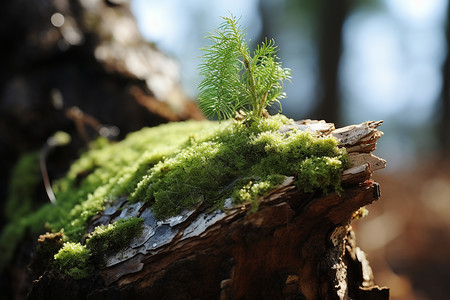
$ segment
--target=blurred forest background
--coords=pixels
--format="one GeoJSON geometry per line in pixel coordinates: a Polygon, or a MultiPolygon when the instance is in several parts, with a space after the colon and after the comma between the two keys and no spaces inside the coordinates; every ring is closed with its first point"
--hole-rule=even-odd
{"type": "Polygon", "coordinates": [[[255,45],[266,37],[274,38],[280,50],[279,54],[285,67],[291,68],[293,72],[292,83],[285,86],[288,97],[283,103],[283,113],[295,119],[310,118],[323,118],[340,126],[370,120],[384,119],[383,130],[390,132],[379,146],[379,153],[390,161],[389,169],[406,166],[424,154],[433,154],[448,146],[445,129],[449,124],[447,120],[448,109],[441,96],[444,88],[444,65],[446,57],[447,0],[381,0],[359,1],[346,0],[333,2],[327,1],[261,0],[237,1],[182,1],[174,0],[162,1],[133,0],[132,6],[143,36],[180,62],[182,84],[189,95],[195,99],[199,80],[197,67],[200,62],[201,49],[208,41],[203,38],[221,22],[220,16],[228,16],[230,12],[240,18],[240,22],[247,30],[248,37],[255,45]]]}
{"type": "MultiPolygon", "coordinates": [[[[274,39],[280,49],[279,55],[284,66],[292,69],[292,82],[285,85],[288,98],[282,101],[283,114],[295,119],[325,119],[339,127],[371,120],[385,120],[381,129],[386,134],[379,140],[376,154],[388,161],[387,169],[375,173],[375,180],[381,183],[382,198],[369,207],[369,216],[355,224],[359,246],[368,254],[378,284],[391,287],[392,299],[450,299],[450,156],[450,6],[447,0],[343,0],[339,1],[311,0],[131,0],[130,4],[140,32],[128,21],[107,23],[120,5],[128,6],[128,0],[79,0],[80,6],[64,0],[36,1],[17,0],[3,10],[0,31],[4,43],[1,61],[0,144],[1,169],[0,178],[1,204],[7,195],[9,174],[22,152],[39,148],[54,129],[51,125],[70,117],[74,122],[111,124],[120,129],[119,140],[127,132],[169,121],[200,117],[186,100],[196,99],[201,48],[208,42],[203,38],[221,22],[220,16],[236,15],[254,46],[266,37],[274,39]],[[174,59],[159,56],[138,41],[141,33],[146,41],[174,59]],[[84,111],[65,111],[66,117],[56,111],[64,99],[64,105],[76,104],[84,111]],[[26,53],[18,51],[20,43],[41,45],[26,53]],[[36,99],[41,96],[51,101],[52,105],[39,106],[36,99]],[[45,15],[48,24],[42,24],[42,18],[28,18],[37,14],[45,15]],[[140,102],[133,106],[122,104],[125,99],[140,102]],[[132,64],[124,66],[110,62],[122,60],[132,64]],[[86,53],[95,48],[95,57],[86,53]],[[168,102],[172,110],[167,110],[163,103],[168,102]],[[144,68],[155,70],[150,76],[144,68]],[[81,13],[81,8],[88,10],[88,14],[81,13]],[[42,35],[33,37],[33,30],[42,35]],[[115,38],[116,45],[107,44],[115,38]],[[70,54],[70,66],[65,62],[70,54]],[[22,19],[16,12],[23,11],[22,19]],[[180,103],[189,109],[180,109],[180,103]],[[19,58],[24,54],[29,60],[19,58]],[[40,114],[47,118],[35,118],[40,114]],[[152,92],[144,95],[147,88],[152,92]]],[[[60,176],[61,168],[54,167],[53,178],[60,176]]],[[[59,130],[69,128],[65,120],[59,130]]],[[[52,161],[55,166],[60,161],[56,157],[52,161]]]]}
{"type": "Polygon", "coordinates": [[[387,169],[375,174],[375,180],[381,183],[382,199],[369,207],[369,216],[355,224],[359,246],[368,253],[377,283],[391,287],[392,299],[450,299],[448,280],[450,276],[450,115],[449,24],[449,5],[447,0],[427,0],[313,1],[309,0],[189,1],[172,0],[162,1],[134,0],[132,7],[145,38],[179,60],[182,84],[188,95],[195,99],[199,80],[197,66],[200,62],[200,49],[208,42],[202,38],[222,21],[217,16],[228,16],[229,12],[241,18],[240,23],[247,28],[248,38],[255,44],[267,37],[275,39],[283,65],[292,69],[292,83],[285,86],[288,98],[282,101],[283,114],[295,119],[313,118],[326,120],[340,126],[359,123],[368,120],[385,120],[381,128],[385,133],[378,143],[377,155],[387,159],[387,169]]]}

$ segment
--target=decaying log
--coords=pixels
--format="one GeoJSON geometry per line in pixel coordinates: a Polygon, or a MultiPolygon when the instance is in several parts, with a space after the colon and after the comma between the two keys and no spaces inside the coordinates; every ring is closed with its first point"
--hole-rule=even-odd
{"type": "Polygon", "coordinates": [[[368,122],[335,130],[334,125],[320,121],[305,120],[297,123],[297,128],[335,136],[350,154],[350,167],[342,173],[342,194],[332,193],[325,195],[317,193],[309,194],[302,192],[294,186],[294,178],[289,177],[283,183],[262,199],[259,209],[254,213],[247,205],[236,207],[226,200],[225,211],[217,210],[212,212],[201,206],[163,221],[157,221],[149,207],[142,203],[135,203],[120,210],[127,202],[126,198],[120,199],[95,219],[91,226],[108,223],[111,219],[138,216],[145,220],[143,233],[117,254],[105,258],[105,263],[96,276],[87,280],[74,281],[67,278],[54,278],[45,274],[35,282],[29,297],[36,300],[51,287],[52,293],[51,298],[71,298],[71,290],[78,290],[77,296],[92,299],[120,298],[163,299],[389,299],[389,290],[375,285],[371,269],[363,251],[357,247],[351,225],[357,211],[381,197],[379,185],[371,179],[373,171],[384,167],[386,162],[372,154],[377,140],[383,134],[376,129],[383,122],[368,122]]]}

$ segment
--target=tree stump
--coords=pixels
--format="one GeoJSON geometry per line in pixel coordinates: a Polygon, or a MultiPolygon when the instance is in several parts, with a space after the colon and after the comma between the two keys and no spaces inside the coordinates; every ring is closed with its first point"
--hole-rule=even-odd
{"type": "Polygon", "coordinates": [[[348,150],[351,167],[342,173],[342,192],[325,194],[302,192],[294,186],[294,179],[290,177],[264,197],[257,212],[246,205],[236,207],[226,201],[225,210],[211,211],[200,205],[194,209],[163,221],[157,221],[149,207],[139,202],[131,205],[119,212],[117,208],[123,206],[127,199],[121,199],[92,221],[91,226],[114,217],[118,212],[122,218],[136,216],[144,219],[144,229],[141,235],[131,241],[130,245],[112,256],[106,257],[104,265],[96,271],[96,275],[87,279],[75,280],[67,276],[59,277],[46,273],[33,283],[29,299],[98,299],[315,299],[389,299],[389,290],[375,285],[371,269],[363,251],[357,247],[350,222],[359,216],[361,208],[380,198],[380,185],[372,180],[373,171],[384,168],[386,162],[372,154],[377,140],[383,134],[376,129],[382,122],[369,122],[337,129],[332,124],[321,121],[305,120],[297,123],[298,129],[313,131],[324,135],[331,134],[340,140],[340,145],[348,150]]]}

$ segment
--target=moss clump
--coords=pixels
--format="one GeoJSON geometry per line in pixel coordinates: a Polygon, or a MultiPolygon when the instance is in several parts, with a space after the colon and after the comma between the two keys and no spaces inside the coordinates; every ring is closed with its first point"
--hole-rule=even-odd
{"type": "Polygon", "coordinates": [[[93,269],[91,262],[91,254],[89,249],[79,243],[67,242],[63,246],[54,257],[56,264],[61,272],[63,272],[68,275],[69,275],[75,279],[79,279],[87,277],[91,273],[93,269]]]}
{"type": "Polygon", "coordinates": [[[80,243],[68,242],[64,243],[63,247],[54,256],[55,263],[60,271],[76,279],[84,278],[90,275],[93,270],[94,265],[102,262],[104,257],[113,254],[119,250],[129,245],[130,241],[142,231],[143,219],[137,218],[131,218],[127,219],[121,219],[114,223],[106,226],[102,225],[95,228],[94,232],[90,236],[85,245],[80,243]]]}
{"type": "Polygon", "coordinates": [[[126,243],[139,232],[141,221],[133,219],[98,228],[84,246],[80,244],[91,218],[104,210],[105,206],[119,197],[126,196],[132,201],[147,201],[151,206],[156,216],[161,219],[174,215],[199,203],[203,203],[214,209],[223,205],[225,199],[231,197],[235,203],[250,203],[255,210],[258,206],[260,197],[284,180],[285,176],[294,176],[297,180],[297,186],[306,192],[323,191],[339,191],[339,179],[347,161],[345,150],[338,147],[338,141],[332,137],[318,137],[311,133],[298,131],[294,129],[287,132],[279,131],[282,126],[294,123],[280,114],[248,123],[231,120],[220,123],[212,121],[173,123],[145,129],[131,134],[123,141],[113,144],[101,140],[72,165],[66,177],[53,184],[58,205],[46,205],[24,217],[14,219],[6,228],[0,238],[0,248],[8,254],[0,257],[0,267],[11,257],[15,246],[25,231],[30,229],[36,233],[43,230],[45,223],[52,232],[64,231],[66,243],[55,257],[60,268],[77,278],[88,273],[89,268],[83,266],[83,262],[100,257],[99,252],[118,250],[122,245],[119,241],[126,243]],[[70,257],[81,264],[68,262],[70,257]]]}
{"type": "Polygon", "coordinates": [[[282,133],[278,131],[283,125],[292,124],[292,121],[280,115],[255,121],[248,126],[235,120],[203,139],[197,139],[190,145],[177,151],[170,157],[157,163],[141,180],[132,194],[132,200],[150,201],[155,215],[160,218],[169,217],[200,202],[204,202],[213,207],[220,201],[232,195],[235,203],[250,202],[253,207],[257,207],[259,197],[279,183],[287,176],[297,176],[297,186],[307,192],[318,190],[339,189],[340,175],[345,165],[345,150],[338,148],[336,139],[329,137],[316,137],[311,133],[294,130],[282,133]]]}
{"type": "Polygon", "coordinates": [[[143,219],[137,218],[130,218],[128,219],[121,219],[114,223],[106,226],[100,226],[96,227],[90,238],[86,241],[86,246],[91,252],[94,258],[101,261],[104,255],[111,255],[129,244],[132,239],[142,232],[143,219]]]}

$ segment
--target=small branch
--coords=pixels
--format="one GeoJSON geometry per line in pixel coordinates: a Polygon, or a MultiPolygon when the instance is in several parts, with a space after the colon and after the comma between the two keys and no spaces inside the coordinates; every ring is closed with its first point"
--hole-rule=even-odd
{"type": "Polygon", "coordinates": [[[50,201],[53,205],[56,205],[56,198],[51,187],[51,186],[46,165],[46,159],[51,148],[52,148],[47,141],[47,142],[42,149],[40,155],[39,163],[43,180],[46,192],[50,201]]]}
{"type": "Polygon", "coordinates": [[[46,143],[41,150],[39,162],[40,167],[45,189],[50,201],[54,205],[56,205],[56,198],[52,189],[46,165],[46,160],[51,150],[55,147],[62,146],[68,144],[71,140],[70,135],[64,132],[56,132],[55,134],[47,139],[46,143]]]}
{"type": "Polygon", "coordinates": [[[263,94],[259,103],[258,111],[257,112],[258,116],[262,116],[263,115],[263,111],[266,106],[265,104],[267,99],[268,92],[267,92],[263,94]]]}

